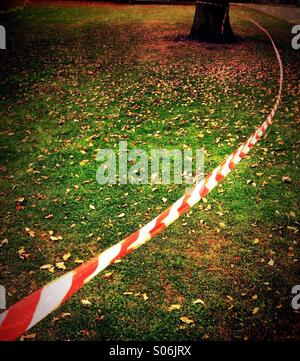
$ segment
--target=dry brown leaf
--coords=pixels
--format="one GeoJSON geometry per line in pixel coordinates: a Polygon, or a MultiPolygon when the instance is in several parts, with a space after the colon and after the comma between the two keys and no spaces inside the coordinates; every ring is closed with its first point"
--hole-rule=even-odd
{"type": "Polygon", "coordinates": [[[66,253],[68,254],[64,254],[62,257],[64,261],[66,261],[71,257],[71,253],[66,253]]]}
{"type": "Polygon", "coordinates": [[[205,302],[201,299],[197,299],[192,302],[194,304],[200,304],[205,305],[205,302]]]}
{"type": "Polygon", "coordinates": [[[67,312],[63,312],[61,315],[62,318],[65,318],[71,316],[71,313],[67,312]]]}
{"type": "Polygon", "coordinates": [[[49,214],[44,217],[46,219],[52,219],[53,218],[53,214],[49,214]]]}
{"type": "Polygon", "coordinates": [[[51,273],[54,273],[54,266],[51,264],[46,264],[40,267],[41,270],[46,270],[51,273]]]}
{"type": "Polygon", "coordinates": [[[33,238],[35,237],[35,232],[29,228],[27,227],[26,226],[25,230],[29,235],[32,239],[33,238]]]}
{"type": "Polygon", "coordinates": [[[81,302],[83,305],[91,305],[91,302],[90,301],[86,299],[82,299],[81,302]]]}
{"type": "Polygon", "coordinates": [[[65,267],[64,262],[57,262],[56,265],[57,268],[61,270],[65,270],[66,269],[66,265],[65,267]]]}
{"type": "Polygon", "coordinates": [[[40,268],[41,270],[45,270],[50,268],[54,266],[51,264],[44,264],[46,265],[42,265],[40,268]]]}
{"type": "Polygon", "coordinates": [[[20,341],[22,341],[28,339],[33,339],[37,336],[36,335],[34,332],[33,334],[29,334],[21,336],[20,341]]]}
{"type": "Polygon", "coordinates": [[[187,318],[189,317],[184,316],[182,317],[180,317],[180,319],[183,323],[190,324],[194,323],[194,320],[187,318]]]}
{"type": "Polygon", "coordinates": [[[112,272],[107,272],[104,274],[103,274],[102,278],[106,279],[111,277],[113,275],[114,271],[110,271],[112,272]]]}
{"type": "Polygon", "coordinates": [[[273,259],[270,259],[268,263],[269,266],[273,267],[275,263],[273,259]]]}
{"type": "Polygon", "coordinates": [[[181,305],[179,304],[173,304],[169,306],[168,311],[171,312],[175,310],[179,310],[181,307],[181,305]]]}
{"type": "Polygon", "coordinates": [[[283,176],[282,179],[283,182],[286,183],[291,183],[292,180],[291,177],[287,176],[283,176]]]}
{"type": "Polygon", "coordinates": [[[24,259],[29,257],[30,255],[28,252],[27,254],[24,247],[21,247],[18,251],[18,252],[20,259],[24,260],[24,259]]]}
{"type": "Polygon", "coordinates": [[[1,248],[4,244],[8,244],[8,239],[7,238],[3,240],[0,242],[0,246],[1,248]]]}

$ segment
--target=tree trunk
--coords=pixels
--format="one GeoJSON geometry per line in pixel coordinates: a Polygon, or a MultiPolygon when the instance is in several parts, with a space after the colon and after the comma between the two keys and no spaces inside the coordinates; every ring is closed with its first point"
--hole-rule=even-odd
{"type": "Polygon", "coordinates": [[[200,41],[204,41],[216,43],[231,43],[235,41],[235,37],[231,28],[229,16],[229,2],[220,0],[212,0],[211,3],[205,3],[205,0],[202,2],[196,2],[196,6],[193,25],[190,34],[190,39],[200,41]]]}

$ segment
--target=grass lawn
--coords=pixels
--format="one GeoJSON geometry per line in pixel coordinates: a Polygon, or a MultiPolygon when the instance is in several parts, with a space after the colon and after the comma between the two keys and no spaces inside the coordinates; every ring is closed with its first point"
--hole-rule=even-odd
{"type": "Polygon", "coordinates": [[[153,148],[203,148],[205,152],[205,173],[211,171],[259,125],[273,106],[278,87],[278,66],[269,40],[255,27],[244,19],[243,15],[251,16],[270,31],[282,55],[285,71],[283,102],[267,135],[223,182],[188,213],[149,243],[105,271],[83,288],[65,304],[28,332],[38,340],[194,340],[299,339],[299,314],[291,308],[291,288],[299,282],[299,129],[299,76],[300,54],[291,48],[291,26],[287,23],[253,10],[233,6],[231,10],[232,26],[240,41],[233,45],[200,44],[183,40],[191,28],[194,6],[132,5],[60,6],[52,5],[26,7],[3,17],[8,37],[7,50],[0,53],[1,73],[0,86],[1,176],[0,182],[2,227],[0,238],[0,284],[6,286],[8,306],[65,272],[55,264],[62,261],[67,270],[116,243],[156,216],[186,191],[186,185],[98,185],[95,176],[99,164],[95,158],[98,148],[118,148],[120,140],[127,140],[129,148],[140,147],[149,151],[153,148]],[[188,324],[179,319],[185,316],[195,322],[188,324]],[[44,265],[54,265],[47,269],[39,269],[44,265]]]}

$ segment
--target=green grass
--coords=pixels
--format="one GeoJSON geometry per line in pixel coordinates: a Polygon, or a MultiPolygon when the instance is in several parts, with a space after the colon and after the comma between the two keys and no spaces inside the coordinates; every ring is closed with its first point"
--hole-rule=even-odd
{"type": "Polygon", "coordinates": [[[205,149],[205,171],[209,172],[246,138],[262,121],[272,107],[277,90],[278,68],[271,45],[261,32],[242,18],[243,14],[252,16],[271,32],[282,54],[285,70],[284,98],[271,130],[242,163],[207,198],[151,242],[107,270],[114,273],[108,278],[96,277],[63,306],[31,330],[39,340],[190,340],[297,339],[296,314],[290,306],[292,285],[297,284],[298,255],[299,197],[299,56],[290,46],[290,24],[252,10],[231,9],[231,21],[239,42],[228,47],[177,40],[188,34],[193,18],[193,6],[153,6],[57,7],[29,7],[5,16],[8,38],[8,51],[0,53],[1,80],[1,216],[3,220],[0,241],[7,239],[0,249],[1,284],[7,287],[9,305],[63,273],[56,268],[54,274],[39,268],[45,264],[56,264],[66,252],[72,255],[65,263],[68,270],[76,266],[76,259],[85,260],[119,241],[155,216],[185,192],[186,185],[169,186],[131,185],[100,186],[94,178],[99,164],[94,160],[98,149],[118,146],[119,140],[127,140],[129,147],[141,147],[149,152],[156,147],[205,149]],[[23,209],[16,211],[16,200],[24,196],[23,209]],[[194,324],[184,324],[179,320],[183,315],[193,319],[194,324]],[[180,310],[167,311],[171,304],[181,304],[180,310]],[[18,252],[23,246],[28,256],[20,259],[18,252]],[[289,176],[292,183],[283,183],[282,176],[289,176]],[[85,306],[80,302],[86,298],[92,303],[85,306]],[[35,231],[31,238],[25,227],[35,231]],[[205,303],[192,304],[199,297],[205,303]],[[267,264],[271,259],[275,261],[273,268],[267,264]],[[258,313],[252,314],[254,307],[259,307],[258,313]],[[124,211],[125,218],[117,218],[124,211]]]}

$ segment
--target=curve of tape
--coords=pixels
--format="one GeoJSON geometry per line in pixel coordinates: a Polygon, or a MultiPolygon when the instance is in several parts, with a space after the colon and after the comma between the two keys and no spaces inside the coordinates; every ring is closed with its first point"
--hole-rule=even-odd
{"type": "Polygon", "coordinates": [[[242,144],[230,155],[211,173],[206,176],[205,179],[195,184],[195,186],[157,217],[143,227],[113,246],[71,271],[58,278],[19,301],[0,315],[0,340],[15,340],[65,302],[78,290],[108,266],[153,238],[176,220],[204,197],[223,180],[242,159],[247,155],[250,150],[262,136],[271,123],[274,116],[277,110],[281,99],[283,79],[283,66],[279,52],[269,32],[253,20],[248,19],[267,35],[270,40],[276,55],[280,70],[278,97],[270,113],[267,118],[248,139],[247,141],[242,144]]]}

